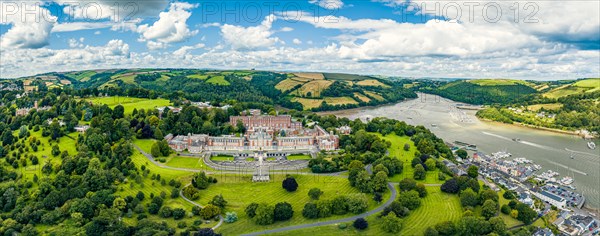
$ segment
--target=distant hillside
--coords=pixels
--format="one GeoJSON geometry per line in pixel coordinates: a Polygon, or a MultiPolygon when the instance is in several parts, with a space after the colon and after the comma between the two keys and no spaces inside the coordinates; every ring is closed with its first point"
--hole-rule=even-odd
{"type": "Polygon", "coordinates": [[[93,89],[104,91],[109,94],[119,94],[136,97],[152,97],[158,94],[150,94],[149,90],[167,95],[180,92],[185,98],[194,101],[209,101],[217,103],[233,100],[244,102],[278,105],[289,108],[318,111],[342,109],[396,102],[408,98],[415,98],[417,94],[405,88],[402,82],[358,75],[334,73],[282,73],[265,71],[245,70],[226,71],[214,70],[174,69],[116,69],[112,70],[92,70],[57,73],[49,73],[42,75],[20,78],[32,89],[36,89],[41,80],[48,88],[69,86],[78,89],[93,89]]]}
{"type": "Polygon", "coordinates": [[[422,88],[423,91],[436,94],[457,101],[474,104],[505,104],[522,100],[536,93],[537,91],[530,82],[515,80],[497,80],[488,79],[484,80],[465,80],[452,82],[443,84],[438,87],[434,86],[422,88]]]}
{"type": "Polygon", "coordinates": [[[596,91],[600,91],[600,78],[592,78],[590,79],[586,79],[577,81],[573,83],[563,85],[557,88],[551,90],[543,94],[544,97],[553,98],[558,98],[576,94],[583,93],[591,93],[596,91]]]}

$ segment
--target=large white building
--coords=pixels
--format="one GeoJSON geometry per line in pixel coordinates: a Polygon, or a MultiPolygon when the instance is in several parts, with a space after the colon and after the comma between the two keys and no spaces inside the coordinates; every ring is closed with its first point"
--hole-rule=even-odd
{"type": "Polygon", "coordinates": [[[563,209],[566,207],[566,203],[567,203],[566,199],[562,197],[547,191],[543,190],[542,190],[538,192],[536,191],[531,191],[532,194],[537,197],[543,201],[548,202],[548,203],[561,209],[563,209]]]}

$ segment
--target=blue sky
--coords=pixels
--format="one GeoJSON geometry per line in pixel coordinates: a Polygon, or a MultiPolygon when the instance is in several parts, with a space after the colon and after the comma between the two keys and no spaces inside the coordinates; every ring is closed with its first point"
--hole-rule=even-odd
{"type": "Polygon", "coordinates": [[[58,0],[54,1],[3,1],[0,5],[0,77],[17,77],[46,72],[88,69],[164,67],[175,68],[259,69],[285,71],[320,71],[417,77],[503,78],[533,79],[538,80],[600,77],[600,3],[596,1],[552,1],[502,2],[384,0],[360,1],[338,0],[238,1],[98,0],[58,0]]]}

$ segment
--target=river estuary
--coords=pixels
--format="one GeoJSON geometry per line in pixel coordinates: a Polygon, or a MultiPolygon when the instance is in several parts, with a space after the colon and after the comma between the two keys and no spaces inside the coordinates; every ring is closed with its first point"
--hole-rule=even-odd
{"type": "Polygon", "coordinates": [[[486,153],[501,151],[506,151],[513,154],[512,158],[523,157],[532,160],[544,168],[538,173],[549,169],[560,173],[560,178],[564,176],[572,176],[575,181],[573,185],[577,188],[576,192],[580,192],[587,198],[585,206],[597,209],[600,205],[600,149],[592,150],[587,147],[587,141],[575,136],[492,122],[481,121],[476,118],[474,110],[461,110],[454,107],[458,102],[428,94],[419,94],[419,98],[391,105],[331,112],[326,113],[353,119],[359,118],[363,120],[376,117],[385,117],[404,121],[412,125],[423,125],[447,142],[460,141],[477,145],[479,151],[486,153]],[[520,142],[513,141],[513,138],[520,138],[520,142]]]}

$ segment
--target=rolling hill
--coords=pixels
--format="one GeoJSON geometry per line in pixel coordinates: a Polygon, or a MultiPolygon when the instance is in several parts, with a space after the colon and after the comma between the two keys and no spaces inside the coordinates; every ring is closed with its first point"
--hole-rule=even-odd
{"type": "Polygon", "coordinates": [[[424,91],[436,94],[457,101],[475,104],[505,104],[519,101],[527,98],[537,93],[537,90],[533,87],[535,84],[529,82],[517,80],[510,80],[504,79],[500,80],[488,79],[483,79],[481,80],[464,80],[447,83],[441,86],[432,88],[425,88],[424,91]]]}

